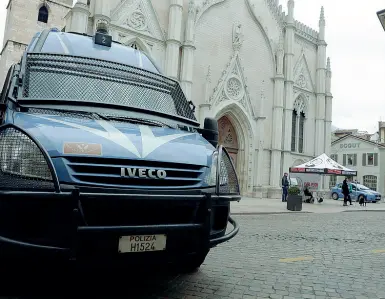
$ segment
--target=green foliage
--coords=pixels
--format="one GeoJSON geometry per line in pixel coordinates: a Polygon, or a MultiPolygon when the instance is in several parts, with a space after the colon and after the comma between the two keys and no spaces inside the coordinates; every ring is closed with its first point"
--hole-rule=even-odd
{"type": "Polygon", "coordinates": [[[288,189],[288,194],[291,195],[298,195],[300,194],[300,190],[297,186],[293,186],[288,189]]]}

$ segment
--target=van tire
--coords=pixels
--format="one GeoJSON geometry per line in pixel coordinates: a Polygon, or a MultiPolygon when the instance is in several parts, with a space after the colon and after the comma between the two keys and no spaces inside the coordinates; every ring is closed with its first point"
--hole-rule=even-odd
{"type": "Polygon", "coordinates": [[[336,200],[340,199],[339,198],[338,194],[334,192],[332,195],[332,199],[336,200]]]}
{"type": "Polygon", "coordinates": [[[192,255],[188,256],[177,265],[178,271],[184,274],[192,273],[197,271],[203,263],[208,253],[209,252],[204,252],[206,253],[199,253],[192,255]]]}

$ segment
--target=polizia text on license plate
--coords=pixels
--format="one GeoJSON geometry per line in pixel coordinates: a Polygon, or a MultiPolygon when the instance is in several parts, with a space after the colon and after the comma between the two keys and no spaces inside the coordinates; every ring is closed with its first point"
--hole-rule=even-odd
{"type": "Polygon", "coordinates": [[[166,249],[166,241],[167,237],[163,234],[159,235],[142,235],[124,236],[120,237],[119,242],[119,247],[118,249],[119,253],[138,252],[161,251],[166,249]]]}

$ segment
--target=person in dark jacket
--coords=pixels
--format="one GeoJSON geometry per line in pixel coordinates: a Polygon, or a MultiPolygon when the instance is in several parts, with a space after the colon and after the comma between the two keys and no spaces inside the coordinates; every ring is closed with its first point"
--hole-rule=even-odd
{"type": "Polygon", "coordinates": [[[287,173],[284,173],[284,176],[282,178],[282,202],[286,202],[287,200],[289,184],[288,175],[287,173]]]}
{"type": "Polygon", "coordinates": [[[351,202],[350,203],[350,205],[352,205],[352,201],[351,200],[349,187],[347,183],[347,179],[345,178],[344,182],[343,180],[342,188],[342,192],[344,196],[344,202],[343,206],[347,206],[347,201],[351,202]]]}

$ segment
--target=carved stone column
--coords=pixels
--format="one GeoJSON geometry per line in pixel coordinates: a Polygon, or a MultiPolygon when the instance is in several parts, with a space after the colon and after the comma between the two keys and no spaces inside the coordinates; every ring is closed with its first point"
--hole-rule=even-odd
{"type": "Polygon", "coordinates": [[[95,4],[94,25],[94,33],[102,23],[102,26],[107,28],[108,31],[109,29],[109,25],[111,21],[110,14],[110,1],[100,0],[95,0],[95,4]]]}
{"type": "Polygon", "coordinates": [[[184,43],[182,47],[182,60],[180,82],[181,80],[181,86],[188,100],[192,100],[191,95],[193,80],[194,53],[195,51],[194,41],[195,21],[196,9],[193,1],[190,0],[189,5],[188,15],[185,32],[185,38],[184,43]]]}
{"type": "Polygon", "coordinates": [[[178,80],[178,71],[180,55],[179,54],[179,50],[181,46],[181,36],[183,13],[183,0],[170,0],[169,13],[168,36],[166,43],[166,55],[165,74],[173,79],[178,80]]]}
{"type": "Polygon", "coordinates": [[[283,161],[282,172],[288,172],[289,168],[291,165],[291,138],[292,132],[291,123],[293,107],[294,66],[294,55],[295,29],[296,31],[294,20],[294,0],[288,0],[288,11],[286,27],[285,44],[286,51],[285,56],[285,94],[284,117],[284,128],[283,161]]]}
{"type": "Polygon", "coordinates": [[[316,123],[315,146],[315,155],[321,155],[325,150],[325,131],[326,97],[326,47],[327,45],[324,39],[325,35],[325,24],[324,11],[321,7],[321,14],[319,24],[320,29],[319,36],[317,56],[317,87],[316,85],[317,93],[317,108],[316,123]]]}
{"type": "MultiPolygon", "coordinates": [[[[325,153],[330,156],[331,152],[331,135],[332,115],[332,104],[333,97],[331,91],[331,82],[332,74],[330,62],[330,58],[328,58],[327,61],[326,82],[326,98],[325,131],[325,153]]],[[[325,183],[326,189],[329,185],[330,179],[328,176],[325,181],[325,183]]]]}
{"type": "Polygon", "coordinates": [[[87,0],[78,0],[75,4],[74,6],[69,12],[65,18],[66,18],[66,32],[73,32],[80,33],[84,34],[87,33],[88,25],[88,19],[90,15],[90,13],[87,4],[87,0]]]}
{"type": "Polygon", "coordinates": [[[210,99],[211,85],[211,67],[209,64],[208,68],[205,83],[205,96],[204,103],[199,105],[199,115],[198,119],[199,119],[201,124],[203,125],[204,123],[204,119],[207,117],[212,117],[210,114],[211,104],[209,103],[210,99]]]}
{"type": "Polygon", "coordinates": [[[274,188],[278,188],[281,186],[279,184],[282,160],[281,152],[282,154],[283,129],[282,131],[283,120],[284,112],[283,114],[284,104],[284,70],[283,66],[284,60],[284,44],[283,37],[281,36],[278,47],[276,56],[277,58],[276,75],[274,79],[274,99],[273,103],[272,144],[271,168],[270,173],[270,186],[274,188]]]}

